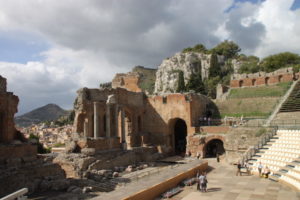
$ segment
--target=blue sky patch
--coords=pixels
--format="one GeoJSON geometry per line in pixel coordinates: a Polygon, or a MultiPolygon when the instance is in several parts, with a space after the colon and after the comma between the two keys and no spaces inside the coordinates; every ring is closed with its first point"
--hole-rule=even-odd
{"type": "Polygon", "coordinates": [[[44,51],[45,51],[50,48],[50,45],[40,37],[35,35],[27,34],[29,33],[10,31],[0,31],[0,61],[5,62],[14,62],[26,64],[29,61],[40,61],[44,58],[39,54],[44,51]]]}
{"type": "Polygon", "coordinates": [[[294,2],[291,8],[291,10],[295,10],[300,8],[300,0],[294,0],[294,2]]]}

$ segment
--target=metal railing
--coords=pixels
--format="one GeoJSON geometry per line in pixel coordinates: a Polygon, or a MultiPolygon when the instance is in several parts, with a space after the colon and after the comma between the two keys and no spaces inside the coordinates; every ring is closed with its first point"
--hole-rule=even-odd
{"type": "Polygon", "coordinates": [[[270,126],[274,126],[283,127],[291,129],[300,129],[300,120],[295,119],[292,119],[288,120],[274,120],[270,122],[270,126]]]}
{"type": "Polygon", "coordinates": [[[14,199],[21,200],[26,200],[27,198],[27,196],[23,196],[28,192],[28,189],[26,188],[22,188],[24,189],[21,189],[17,191],[2,198],[0,200],[16,200],[14,199]]]}
{"type": "Polygon", "coordinates": [[[252,158],[259,150],[261,148],[268,142],[269,142],[271,138],[275,135],[278,129],[279,128],[275,126],[272,131],[270,131],[265,134],[261,136],[257,144],[248,148],[244,154],[243,154],[241,159],[240,160],[241,163],[243,163],[248,160],[252,158]]]}

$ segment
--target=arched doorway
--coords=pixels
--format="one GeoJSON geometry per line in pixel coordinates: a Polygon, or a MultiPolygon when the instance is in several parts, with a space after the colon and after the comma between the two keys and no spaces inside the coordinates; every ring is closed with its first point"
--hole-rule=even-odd
{"type": "Polygon", "coordinates": [[[256,84],[256,79],[252,79],[252,86],[255,86],[256,84]]]}
{"type": "Polygon", "coordinates": [[[239,87],[243,87],[244,82],[242,81],[244,80],[240,80],[239,83],[239,87]]]}
{"type": "Polygon", "coordinates": [[[217,153],[220,155],[221,155],[226,152],[225,151],[223,144],[223,141],[219,139],[213,139],[211,140],[205,145],[204,150],[205,154],[204,157],[207,158],[212,157],[216,157],[217,153]]]}
{"type": "Polygon", "coordinates": [[[269,83],[269,79],[271,78],[267,77],[265,79],[265,85],[268,85],[269,83]]]}
{"type": "Polygon", "coordinates": [[[181,154],[185,154],[186,150],[186,146],[187,142],[186,140],[187,132],[187,127],[185,121],[181,119],[177,119],[174,126],[174,146],[175,154],[177,155],[181,154]]]}

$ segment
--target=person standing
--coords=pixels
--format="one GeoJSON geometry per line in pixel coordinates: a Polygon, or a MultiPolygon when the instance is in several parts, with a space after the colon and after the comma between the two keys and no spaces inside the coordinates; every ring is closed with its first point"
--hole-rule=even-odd
{"type": "Polygon", "coordinates": [[[199,190],[200,192],[200,182],[199,178],[200,174],[200,172],[198,169],[196,177],[197,185],[197,192],[199,190]]]}
{"type": "Polygon", "coordinates": [[[204,179],[202,184],[202,188],[204,192],[207,192],[207,183],[208,183],[206,174],[204,171],[203,177],[204,175],[204,179]]]}
{"type": "Polygon", "coordinates": [[[217,162],[220,162],[219,152],[218,154],[217,152],[216,156],[217,162]]]}
{"type": "Polygon", "coordinates": [[[199,179],[198,182],[199,180],[200,191],[203,192],[203,186],[204,178],[205,178],[202,172],[200,176],[199,175],[199,179]]]}
{"type": "Polygon", "coordinates": [[[242,167],[240,162],[238,162],[237,167],[237,169],[236,176],[240,175],[241,177],[241,167],[242,167]]]}
{"type": "Polygon", "coordinates": [[[262,171],[263,167],[262,163],[260,161],[258,167],[259,176],[261,176],[262,171]]]}

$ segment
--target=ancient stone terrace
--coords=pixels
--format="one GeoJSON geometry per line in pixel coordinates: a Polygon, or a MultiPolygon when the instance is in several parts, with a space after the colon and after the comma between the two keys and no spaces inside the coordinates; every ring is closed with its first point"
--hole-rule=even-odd
{"type": "Polygon", "coordinates": [[[135,147],[151,145],[160,146],[161,152],[165,153],[169,152],[185,153],[187,141],[186,136],[196,132],[196,124],[200,117],[204,117],[209,113],[218,115],[219,114],[213,103],[206,97],[202,95],[192,94],[171,94],[164,96],[157,96],[147,97],[143,92],[132,92],[122,88],[110,89],[93,89],[83,88],[78,91],[78,96],[75,102],[75,108],[76,114],[74,123],[76,132],[80,133],[85,139],[77,143],[82,148],[91,147],[97,150],[120,149],[130,149],[135,147]]]}
{"type": "Polygon", "coordinates": [[[291,67],[287,68],[283,68],[269,73],[263,72],[259,72],[251,74],[233,74],[231,77],[230,86],[231,88],[246,87],[256,86],[269,85],[276,84],[282,82],[289,82],[299,78],[299,74],[294,73],[293,69],[291,67]]]}

